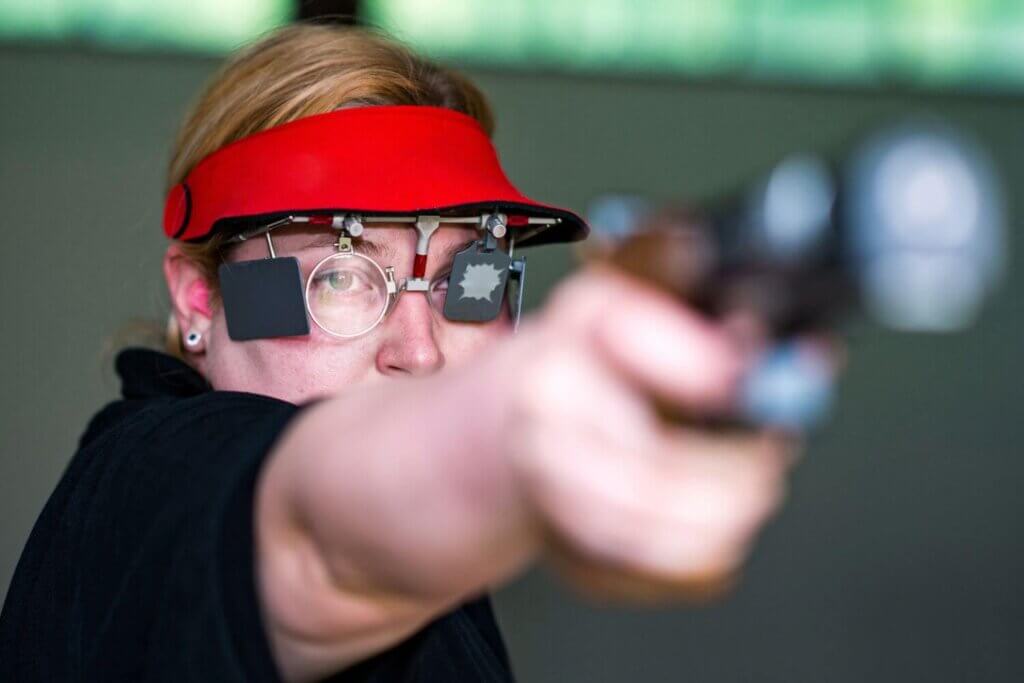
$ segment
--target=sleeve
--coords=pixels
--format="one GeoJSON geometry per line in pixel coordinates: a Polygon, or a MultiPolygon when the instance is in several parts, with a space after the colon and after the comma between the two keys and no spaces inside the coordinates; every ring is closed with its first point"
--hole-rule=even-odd
{"type": "Polygon", "coordinates": [[[22,609],[16,619],[26,631],[18,638],[35,657],[21,657],[26,680],[241,681],[279,681],[261,619],[254,572],[253,498],[260,467],[278,438],[301,409],[289,403],[250,394],[211,392],[191,398],[151,401],[78,453],[40,518],[23,556],[32,556],[18,588],[22,609]]]}
{"type": "MultiPolygon", "coordinates": [[[[254,537],[253,510],[255,486],[264,459],[299,409],[290,404],[257,396],[211,393],[199,398],[161,423],[141,441],[153,450],[162,476],[153,477],[160,492],[136,491],[132,498],[151,526],[140,538],[130,565],[141,569],[137,595],[150,624],[142,679],[153,680],[279,681],[261,619],[254,569],[254,537]]],[[[112,660],[118,653],[97,651],[97,664],[112,660]]],[[[122,630],[122,636],[104,641],[114,646],[131,635],[122,630]]]]}

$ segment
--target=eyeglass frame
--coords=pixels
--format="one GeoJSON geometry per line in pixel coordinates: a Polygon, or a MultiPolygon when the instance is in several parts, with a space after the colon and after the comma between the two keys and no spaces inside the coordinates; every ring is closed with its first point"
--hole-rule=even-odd
{"type": "MultiPolygon", "coordinates": [[[[513,320],[513,331],[517,331],[521,317],[525,285],[526,267],[525,257],[513,258],[516,238],[514,234],[508,232],[509,216],[498,212],[468,216],[449,216],[427,215],[405,216],[365,215],[352,213],[336,214],[293,214],[233,236],[227,242],[241,242],[263,234],[266,240],[270,259],[278,259],[270,233],[275,229],[294,224],[325,225],[340,231],[335,252],[321,259],[310,272],[302,289],[303,306],[308,317],[323,331],[331,336],[342,339],[351,339],[367,334],[378,326],[394,308],[400,295],[406,291],[420,291],[429,296],[436,284],[451,277],[451,271],[428,281],[416,272],[422,256],[424,269],[430,236],[442,223],[475,224],[483,233],[489,245],[508,234],[509,277],[517,280],[516,299],[508,302],[513,320]],[[313,274],[327,261],[343,253],[369,261],[381,274],[385,282],[388,299],[379,316],[372,325],[357,334],[345,335],[329,330],[318,320],[309,303],[309,290],[313,274]],[[414,223],[419,235],[413,277],[403,279],[400,285],[394,280],[394,266],[383,267],[371,258],[352,249],[351,239],[362,235],[366,223],[414,223]]],[[[522,230],[525,234],[519,239],[526,239],[562,221],[558,218],[517,217],[517,225],[534,226],[533,230],[522,230]]],[[[431,309],[437,309],[431,300],[431,309]]]]}

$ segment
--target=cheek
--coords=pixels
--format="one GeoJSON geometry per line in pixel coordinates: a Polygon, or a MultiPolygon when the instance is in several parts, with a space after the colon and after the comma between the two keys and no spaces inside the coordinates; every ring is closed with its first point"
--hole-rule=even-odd
{"type": "Polygon", "coordinates": [[[451,323],[445,323],[447,328],[445,332],[443,350],[447,366],[457,366],[469,360],[487,348],[492,347],[494,343],[512,335],[513,331],[512,323],[508,316],[504,314],[495,321],[483,324],[451,323]]]}
{"type": "Polygon", "coordinates": [[[368,339],[339,344],[314,326],[309,336],[235,342],[229,339],[222,316],[214,320],[214,343],[205,357],[204,373],[215,389],[241,391],[266,395],[297,403],[317,397],[335,393],[347,387],[367,381],[374,369],[374,355],[368,339]]]}

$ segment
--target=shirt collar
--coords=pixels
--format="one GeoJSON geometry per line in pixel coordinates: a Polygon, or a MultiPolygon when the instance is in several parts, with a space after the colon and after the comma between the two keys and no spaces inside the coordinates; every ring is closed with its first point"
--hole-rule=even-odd
{"type": "Polygon", "coordinates": [[[139,348],[129,348],[120,352],[115,361],[115,368],[122,381],[121,393],[125,399],[141,399],[162,396],[174,396],[185,397],[197,395],[213,389],[202,375],[185,362],[168,354],[149,349],[139,348]]]}

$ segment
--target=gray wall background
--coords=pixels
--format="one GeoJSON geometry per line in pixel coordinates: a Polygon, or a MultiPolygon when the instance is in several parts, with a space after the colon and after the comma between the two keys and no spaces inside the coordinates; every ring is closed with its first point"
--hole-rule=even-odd
{"type": "MultiPolygon", "coordinates": [[[[722,603],[700,608],[644,610],[601,607],[583,601],[541,569],[500,591],[496,605],[518,673],[524,681],[773,681],[1024,681],[1024,527],[1020,350],[1024,349],[1024,282],[1016,269],[974,332],[946,337],[900,336],[858,324],[852,329],[852,360],[836,418],[814,440],[794,478],[789,506],[762,538],[739,590],[722,603]]],[[[177,56],[120,56],[10,47],[0,50],[0,291],[2,382],[0,397],[0,591],[5,591],[28,531],[71,454],[88,417],[116,393],[103,345],[132,317],[162,318],[164,307],[159,261],[164,244],[160,229],[162,175],[170,140],[185,107],[216,64],[177,56]]],[[[507,170],[529,194],[577,208],[601,190],[639,190],[655,196],[701,197],[722,189],[790,150],[832,148],[869,123],[909,112],[933,111],[968,129],[992,148],[1013,196],[1024,187],[1023,100],[765,88],[476,72],[499,113],[498,143],[507,170]]],[[[571,266],[568,251],[557,248],[531,256],[532,303],[571,266]]]]}

